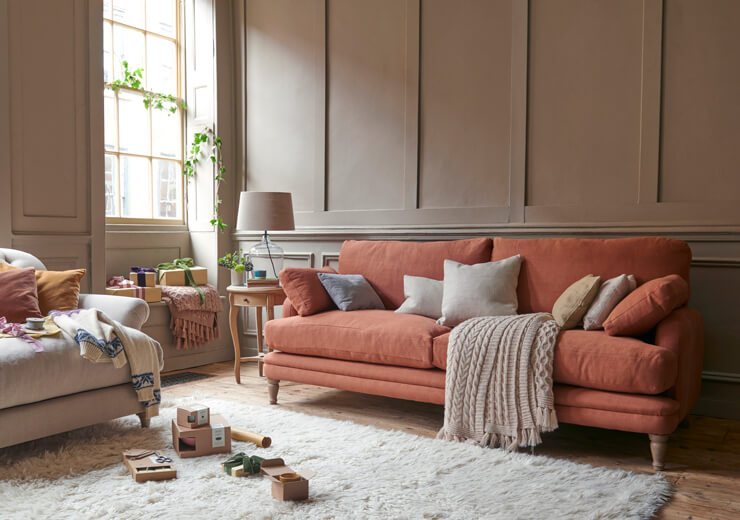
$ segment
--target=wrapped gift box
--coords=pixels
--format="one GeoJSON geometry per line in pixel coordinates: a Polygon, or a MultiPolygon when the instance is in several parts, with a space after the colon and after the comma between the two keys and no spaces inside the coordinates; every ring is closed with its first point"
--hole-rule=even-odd
{"type": "MultiPolygon", "coordinates": [[[[160,278],[160,285],[165,286],[183,286],[190,285],[185,278],[185,271],[182,269],[172,269],[170,270],[163,270],[159,272],[160,278]]],[[[190,270],[196,285],[203,285],[207,284],[207,267],[191,267],[190,270]]]]}
{"type": "Polygon", "coordinates": [[[121,296],[134,297],[143,299],[147,302],[159,302],[162,298],[162,291],[160,286],[153,287],[110,287],[106,288],[106,294],[121,296]]]}
{"type": "Polygon", "coordinates": [[[132,271],[130,272],[129,279],[136,285],[140,287],[156,287],[156,271],[134,271],[132,267],[132,271]]]}
{"type": "Polygon", "coordinates": [[[172,419],[172,436],[174,449],[181,458],[188,458],[214,454],[231,452],[231,444],[230,427],[222,416],[213,413],[210,418],[210,424],[196,428],[190,428],[179,425],[176,420],[172,419]]]}

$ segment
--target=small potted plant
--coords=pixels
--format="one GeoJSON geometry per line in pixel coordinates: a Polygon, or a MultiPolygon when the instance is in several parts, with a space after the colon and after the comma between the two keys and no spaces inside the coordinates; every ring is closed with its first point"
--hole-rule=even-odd
{"type": "Polygon", "coordinates": [[[218,265],[226,268],[231,271],[231,285],[245,285],[246,281],[246,273],[252,270],[252,263],[245,257],[241,248],[239,250],[225,255],[218,260],[218,265]]]}

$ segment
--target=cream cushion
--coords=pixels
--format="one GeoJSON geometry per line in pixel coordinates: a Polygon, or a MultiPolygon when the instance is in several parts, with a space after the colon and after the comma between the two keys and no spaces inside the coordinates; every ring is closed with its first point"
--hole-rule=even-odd
{"type": "Polygon", "coordinates": [[[443,326],[453,327],[470,318],[482,316],[496,316],[513,315],[517,313],[518,302],[516,293],[521,262],[520,255],[498,261],[467,265],[450,260],[444,260],[444,276],[442,306],[442,315],[437,322],[443,326]]]}
{"type": "Polygon", "coordinates": [[[443,281],[422,277],[404,275],[404,295],[406,299],[395,312],[407,314],[415,314],[425,316],[436,320],[442,316],[443,281]]]}
{"type": "Polygon", "coordinates": [[[587,275],[574,283],[565,290],[557,299],[553,307],[552,314],[561,329],[571,329],[580,323],[582,319],[595,297],[599,289],[601,279],[599,276],[587,275]]]}
{"type": "Polygon", "coordinates": [[[602,284],[597,294],[583,319],[583,328],[586,330],[597,330],[603,328],[603,324],[611,312],[621,300],[636,288],[636,280],[634,275],[628,275],[622,274],[622,275],[609,279],[602,284]]]}

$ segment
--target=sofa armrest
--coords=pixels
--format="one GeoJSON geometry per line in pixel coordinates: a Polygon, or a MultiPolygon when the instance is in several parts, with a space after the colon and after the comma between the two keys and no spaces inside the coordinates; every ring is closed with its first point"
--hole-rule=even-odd
{"type": "Polygon", "coordinates": [[[290,299],[286,298],[282,305],[282,312],[281,316],[284,318],[293,316],[297,316],[298,314],[295,308],[294,308],[290,299]]]}
{"type": "Polygon", "coordinates": [[[700,391],[704,349],[704,326],[702,317],[699,311],[686,307],[682,307],[675,310],[658,324],[655,333],[655,344],[674,352],[678,359],[678,373],[675,386],[668,391],[668,395],[679,401],[681,418],[685,417],[697,401],[700,391]]]}
{"type": "Polygon", "coordinates": [[[127,326],[138,329],[142,327],[149,317],[149,306],[143,299],[121,296],[94,294],[80,294],[79,299],[79,307],[87,309],[94,308],[101,310],[111,318],[127,326]]]}

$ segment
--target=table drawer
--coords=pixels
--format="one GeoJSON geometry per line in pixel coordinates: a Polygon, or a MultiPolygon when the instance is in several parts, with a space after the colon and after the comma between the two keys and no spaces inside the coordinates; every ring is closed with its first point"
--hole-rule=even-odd
{"type": "Polygon", "coordinates": [[[234,304],[238,306],[268,306],[268,298],[272,298],[272,305],[282,305],[285,299],[284,295],[277,294],[269,296],[262,294],[249,295],[247,294],[238,294],[234,296],[234,304]]]}

